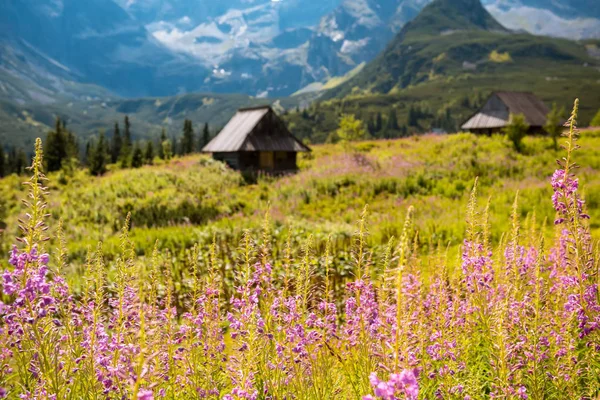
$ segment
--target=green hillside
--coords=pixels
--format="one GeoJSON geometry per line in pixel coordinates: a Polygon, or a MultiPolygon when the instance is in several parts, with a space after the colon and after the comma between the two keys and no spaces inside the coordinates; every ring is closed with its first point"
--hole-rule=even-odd
{"type": "MultiPolygon", "coordinates": [[[[88,247],[103,240],[108,258],[120,252],[118,235],[127,214],[131,212],[132,237],[140,254],[150,254],[157,239],[161,248],[170,248],[180,266],[186,264],[187,251],[196,241],[208,247],[215,234],[225,258],[234,259],[237,255],[237,245],[245,229],[260,231],[266,209],[270,207],[271,220],[275,227],[276,251],[281,251],[289,233],[299,252],[310,231],[319,247],[329,234],[335,239],[336,265],[342,270],[349,262],[352,233],[365,205],[369,205],[369,241],[375,246],[383,248],[391,236],[399,237],[408,207],[415,206],[415,221],[422,250],[426,253],[439,244],[456,250],[462,241],[468,195],[475,178],[479,178],[480,198],[485,199],[493,193],[490,222],[496,229],[493,239],[496,243],[510,224],[509,216],[516,192],[520,192],[520,209],[523,217],[535,210],[538,220],[555,218],[548,179],[562,151],[554,152],[550,138],[526,138],[524,154],[515,153],[510,142],[500,136],[480,137],[470,134],[441,136],[428,135],[396,140],[363,142],[356,144],[354,153],[342,144],[313,146],[313,153],[302,157],[298,174],[281,178],[261,177],[257,184],[247,184],[240,174],[204,156],[195,155],[137,169],[115,169],[102,177],[91,177],[86,170],[77,171],[70,177],[61,172],[49,174],[49,203],[53,221],[64,220],[70,256],[78,261],[84,260],[88,247]]],[[[580,174],[595,233],[599,230],[600,210],[600,159],[596,150],[600,145],[599,132],[584,132],[580,141],[582,148],[576,156],[582,168],[580,174]]],[[[18,230],[17,218],[22,218],[21,200],[26,189],[21,183],[23,177],[11,176],[0,180],[0,251],[7,252],[18,230]]]]}
{"type": "Polygon", "coordinates": [[[356,77],[324,94],[321,103],[306,112],[289,116],[288,120],[298,131],[299,136],[324,141],[334,129],[340,113],[354,113],[367,122],[375,119],[377,113],[383,114],[384,119],[391,113],[395,114],[400,126],[390,132],[371,132],[377,137],[393,137],[440,127],[455,132],[460,125],[484,100],[494,90],[509,90],[532,91],[549,104],[555,102],[568,108],[574,93],[580,94],[583,106],[580,117],[582,124],[587,124],[600,107],[600,60],[597,56],[598,41],[577,42],[505,31],[486,11],[477,0],[452,1],[438,0],[427,6],[415,20],[405,26],[383,53],[365,67],[356,77]]]}
{"type": "Polygon", "coordinates": [[[599,67],[600,61],[591,57],[585,45],[571,41],[509,32],[493,19],[478,0],[463,0],[459,1],[437,0],[429,5],[411,22],[404,27],[383,53],[352,80],[338,90],[331,91],[337,96],[345,96],[355,93],[388,93],[451,76],[458,80],[463,76],[493,75],[497,84],[506,80],[508,75],[523,74],[523,84],[527,75],[536,74],[553,78],[573,74],[575,80],[579,70],[587,69],[590,77],[600,79],[599,67]]]}

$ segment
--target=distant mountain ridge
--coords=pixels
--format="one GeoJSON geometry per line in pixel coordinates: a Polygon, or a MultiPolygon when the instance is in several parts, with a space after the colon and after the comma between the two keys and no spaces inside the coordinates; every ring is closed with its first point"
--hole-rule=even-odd
{"type": "MultiPolygon", "coordinates": [[[[323,0],[319,2],[299,0],[85,0],[7,0],[0,3],[0,41],[9,54],[36,55],[32,60],[9,62],[10,55],[1,56],[0,66],[17,76],[15,65],[29,64],[26,68],[37,71],[30,81],[51,91],[57,81],[102,87],[91,90],[90,95],[107,90],[122,96],[159,96],[198,91],[247,94],[257,97],[287,96],[315,83],[335,81],[364,62],[373,60],[403,26],[414,18],[432,0],[323,0]],[[56,72],[56,65],[64,66],[66,70],[56,72]]],[[[600,2],[592,0],[484,0],[484,6],[508,29],[526,29],[534,33],[579,38],[600,36],[600,2]]],[[[49,94],[27,96],[24,89],[0,89],[0,97],[20,92],[19,101],[28,101],[49,94]]],[[[57,88],[52,98],[65,95],[57,88]]]]}
{"type": "Polygon", "coordinates": [[[435,0],[424,8],[416,18],[405,25],[380,55],[351,80],[326,95],[330,97],[342,97],[354,93],[385,93],[445,77],[457,79],[462,75],[470,76],[494,72],[500,82],[505,71],[523,71],[523,80],[530,69],[536,73],[558,67],[570,66],[574,70],[599,63],[583,44],[510,31],[497,22],[478,0],[435,0]]]}
{"type": "MultiPolygon", "coordinates": [[[[88,23],[87,18],[93,18],[81,4],[72,5],[73,0],[42,0],[47,7],[33,9],[34,0],[13,0],[0,6],[13,13],[11,17],[0,15],[0,30],[6,30],[11,18],[17,19],[15,34],[0,38],[0,143],[17,142],[33,145],[33,137],[44,135],[56,116],[65,117],[70,127],[84,137],[91,135],[130,114],[136,137],[156,136],[162,127],[178,133],[183,119],[191,118],[196,122],[210,122],[212,126],[222,124],[239,107],[254,104],[276,103],[279,110],[303,107],[318,96],[331,100],[331,109],[324,103],[319,108],[328,115],[308,121],[295,121],[296,113],[288,113],[293,123],[303,123],[306,138],[314,132],[328,132],[335,128],[340,109],[358,114],[372,109],[386,114],[397,109],[399,119],[405,118],[409,106],[417,102],[432,107],[431,115],[457,109],[456,103],[476,90],[482,92],[503,88],[514,90],[533,90],[546,100],[559,101],[571,95],[581,95],[585,117],[600,105],[595,94],[600,83],[600,41],[579,42],[537,36],[507,30],[476,0],[436,0],[407,22],[401,21],[422,5],[411,0],[357,0],[362,7],[388,6],[372,12],[359,8],[346,8],[336,14],[336,21],[310,28],[291,28],[274,38],[276,50],[251,45],[248,49],[237,49],[241,58],[234,57],[208,71],[191,55],[174,52],[159,42],[129,11],[116,14],[118,20],[88,23]],[[323,95],[317,92],[274,100],[245,95],[205,94],[184,94],[191,86],[229,91],[242,88],[254,93],[272,94],[303,86],[315,80],[327,81],[325,85],[315,85],[311,90],[330,89],[323,95]],[[168,97],[148,96],[130,99],[119,97],[119,88],[130,81],[130,88],[153,91],[155,87],[143,85],[148,80],[166,90],[182,92],[168,97]],[[381,45],[384,50],[369,63],[355,64],[365,56],[361,48],[364,39],[368,49],[381,45]],[[46,48],[50,38],[60,36],[60,32],[73,32],[73,40],[57,39],[58,49],[46,48]],[[23,21],[34,17],[52,22],[49,27],[26,26],[23,21]],[[17,1],[30,7],[33,17],[9,10],[17,1]],[[73,59],[65,51],[74,47],[78,55],[90,55],[87,59],[73,59]],[[77,23],[62,27],[66,14],[77,23]],[[93,83],[96,79],[109,85],[112,91],[93,83]],[[119,29],[121,23],[132,24],[135,29],[119,29]],[[260,55],[272,50],[272,62],[260,55]],[[145,48],[154,49],[157,53],[139,54],[145,48]],[[375,42],[385,35],[391,36],[385,43],[375,42]],[[35,38],[41,32],[49,38],[35,38]],[[319,31],[328,27],[337,27],[329,31],[319,31]],[[251,79],[240,74],[255,74],[251,79]],[[352,66],[352,73],[343,73],[352,66]],[[232,70],[241,75],[236,79],[232,70]]],[[[110,0],[92,0],[100,7],[110,0]]],[[[458,107],[459,114],[467,107],[458,107]]],[[[254,21],[260,21],[260,12],[254,21]]]]}

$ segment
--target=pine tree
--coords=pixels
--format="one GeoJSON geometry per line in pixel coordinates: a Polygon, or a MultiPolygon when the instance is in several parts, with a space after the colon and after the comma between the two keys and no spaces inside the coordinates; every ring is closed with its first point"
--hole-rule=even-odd
{"type": "Polygon", "coordinates": [[[21,175],[25,173],[27,168],[30,164],[28,160],[27,156],[25,152],[22,148],[19,148],[16,152],[14,167],[14,171],[13,172],[19,175],[21,175]]]}
{"type": "Polygon", "coordinates": [[[370,134],[373,135],[376,133],[375,130],[375,118],[371,115],[367,123],[367,129],[370,134]]]}
{"type": "Polygon", "coordinates": [[[389,113],[387,121],[387,125],[386,127],[388,131],[395,131],[399,129],[399,126],[396,111],[392,108],[389,113]]]}
{"type": "Polygon", "coordinates": [[[60,118],[56,118],[54,131],[48,132],[46,140],[44,154],[45,167],[47,172],[52,172],[60,170],[62,165],[62,161],[67,159],[67,138],[60,118]]]}
{"type": "Polygon", "coordinates": [[[133,152],[131,163],[132,168],[140,168],[144,163],[144,156],[142,150],[139,145],[139,144],[136,143],[133,152]]]}
{"type": "Polygon", "coordinates": [[[154,158],[154,149],[152,141],[148,140],[146,144],[146,147],[144,156],[146,164],[151,165],[153,164],[154,158]]]}
{"type": "Polygon", "coordinates": [[[111,146],[111,162],[115,164],[118,160],[121,153],[123,144],[123,140],[120,133],[120,128],[118,122],[115,122],[111,146]]]}
{"type": "Polygon", "coordinates": [[[127,147],[131,148],[133,143],[132,142],[131,127],[130,123],[129,118],[128,116],[125,116],[124,122],[125,126],[124,135],[124,145],[127,147]]]}
{"type": "Polygon", "coordinates": [[[130,122],[127,115],[124,120],[125,127],[124,129],[124,133],[122,141],[122,145],[120,154],[119,158],[121,163],[121,167],[124,168],[128,167],[130,165],[130,161],[132,148],[132,139],[131,132],[130,127],[131,129],[130,122]]]}
{"type": "Polygon", "coordinates": [[[417,114],[419,114],[417,109],[411,105],[409,109],[408,116],[408,126],[415,127],[418,125],[419,115],[417,114]]]}
{"type": "Polygon", "coordinates": [[[201,138],[200,147],[200,152],[210,141],[210,134],[209,127],[208,123],[205,123],[202,136],[201,138]]]}
{"type": "Polygon", "coordinates": [[[408,129],[406,125],[402,125],[400,129],[401,133],[401,137],[405,137],[408,136],[408,129]]]}
{"type": "Polygon", "coordinates": [[[86,144],[85,151],[84,159],[84,163],[87,165],[89,164],[92,150],[91,142],[90,144],[89,140],[86,144]]]}
{"type": "Polygon", "coordinates": [[[161,133],[160,140],[158,146],[158,154],[159,158],[163,160],[165,159],[164,144],[167,140],[166,132],[164,128],[163,128],[161,133]]]}
{"type": "Polygon", "coordinates": [[[97,176],[103,175],[107,171],[106,167],[109,159],[109,153],[107,144],[105,139],[105,135],[103,131],[100,133],[98,143],[90,145],[90,153],[88,162],[90,174],[97,176]]]}
{"type": "Polygon", "coordinates": [[[193,130],[192,121],[186,119],[184,122],[183,134],[181,144],[181,149],[180,153],[183,155],[189,154],[194,152],[195,148],[194,132],[193,130]]]}
{"type": "Polygon", "coordinates": [[[374,126],[375,132],[380,132],[383,128],[383,121],[382,116],[380,112],[377,112],[375,123],[375,128],[374,126]]]}
{"type": "Polygon", "coordinates": [[[79,161],[79,142],[76,135],[72,132],[68,130],[66,130],[66,125],[65,127],[67,147],[67,158],[77,159],[75,160],[79,161]]]}

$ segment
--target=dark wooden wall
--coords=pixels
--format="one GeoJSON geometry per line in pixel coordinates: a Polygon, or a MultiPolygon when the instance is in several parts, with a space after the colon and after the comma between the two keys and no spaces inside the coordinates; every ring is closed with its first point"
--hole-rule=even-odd
{"type": "Polygon", "coordinates": [[[297,170],[297,152],[274,152],[273,157],[274,165],[273,169],[265,169],[260,167],[260,152],[237,152],[235,153],[213,153],[213,159],[224,162],[233,169],[244,171],[259,171],[263,170],[265,172],[292,172],[297,170]]]}

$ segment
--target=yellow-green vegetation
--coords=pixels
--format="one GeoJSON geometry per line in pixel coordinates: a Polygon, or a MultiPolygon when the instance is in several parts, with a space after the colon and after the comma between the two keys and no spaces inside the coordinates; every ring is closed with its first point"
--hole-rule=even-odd
{"type": "Polygon", "coordinates": [[[598,111],[590,123],[590,126],[595,127],[600,127],[600,110],[598,110],[598,111]]]}
{"type": "Polygon", "coordinates": [[[498,52],[497,50],[493,50],[490,54],[489,56],[489,60],[496,63],[502,63],[511,62],[513,61],[511,56],[509,52],[498,52]]]}
{"type": "MultiPolygon", "coordinates": [[[[239,253],[237,246],[245,229],[259,231],[267,209],[274,225],[273,252],[280,255],[289,236],[295,250],[312,234],[318,249],[322,249],[327,237],[331,234],[335,268],[343,275],[351,263],[350,248],[356,223],[365,205],[369,205],[369,240],[374,247],[385,247],[390,237],[400,235],[407,210],[413,205],[415,226],[419,233],[415,245],[423,255],[441,247],[450,249],[450,256],[454,255],[462,241],[468,192],[478,176],[480,197],[486,199],[490,196],[490,224],[496,227],[491,240],[499,244],[503,230],[508,228],[510,211],[518,191],[520,213],[524,220],[554,221],[554,212],[548,199],[552,193],[548,179],[561,152],[554,150],[551,138],[525,137],[519,154],[504,136],[480,137],[468,133],[444,136],[419,136],[398,140],[357,142],[351,152],[342,144],[313,146],[314,152],[299,161],[300,173],[284,177],[259,177],[257,183],[247,183],[240,174],[205,156],[194,155],[133,170],[112,170],[102,177],[92,177],[82,169],[68,176],[63,172],[49,174],[49,209],[55,222],[62,218],[72,265],[81,265],[90,247],[94,248],[98,241],[103,241],[106,256],[110,259],[120,252],[118,236],[128,213],[131,213],[131,236],[139,255],[149,255],[157,241],[160,248],[171,250],[176,270],[186,268],[189,263],[189,250],[196,242],[208,246],[216,237],[220,257],[234,261],[239,253]]],[[[592,214],[592,231],[600,229],[600,177],[600,132],[583,132],[577,160],[582,167],[578,174],[585,189],[584,197],[592,214]]],[[[6,253],[16,234],[24,190],[21,177],[10,176],[0,181],[0,217],[9,229],[0,236],[1,250],[6,253]]]]}
{"type": "Polygon", "coordinates": [[[351,70],[342,76],[335,76],[330,78],[325,83],[319,82],[314,82],[299,90],[292,95],[292,97],[313,92],[317,92],[331,89],[335,88],[345,83],[356,76],[362,71],[366,64],[365,62],[359,64],[351,70]]]}
{"type": "MultiPolygon", "coordinates": [[[[351,236],[364,205],[369,205],[369,228],[371,245],[384,247],[391,236],[399,236],[408,207],[415,206],[415,225],[419,232],[417,246],[424,255],[441,245],[456,251],[464,234],[465,207],[469,190],[478,176],[480,196],[490,197],[490,223],[497,227],[509,227],[510,209],[519,191],[519,211],[524,218],[535,213],[538,223],[555,218],[552,206],[546,199],[552,194],[548,179],[560,151],[554,151],[551,138],[524,138],[520,154],[514,150],[511,142],[502,136],[480,137],[468,133],[446,136],[421,136],[391,141],[367,141],[355,143],[350,153],[344,144],[314,146],[312,154],[300,159],[300,173],[278,178],[263,176],[254,184],[246,182],[240,174],[205,156],[194,155],[133,170],[114,170],[101,177],[92,177],[84,170],[74,171],[71,176],[61,172],[49,174],[49,208],[55,221],[62,219],[71,258],[75,261],[84,261],[89,247],[102,240],[109,259],[119,252],[118,234],[127,215],[131,214],[131,236],[140,255],[148,255],[157,240],[160,247],[170,249],[180,268],[186,268],[188,250],[197,242],[207,246],[216,238],[222,257],[235,261],[238,254],[237,245],[245,229],[259,230],[267,209],[276,228],[274,235],[274,253],[281,252],[289,236],[296,249],[311,233],[319,247],[332,235],[337,267],[343,272],[350,261],[351,236]]],[[[596,132],[585,132],[580,140],[579,164],[583,166],[579,175],[586,190],[585,197],[592,214],[592,230],[598,230],[600,218],[600,158],[596,150],[600,145],[600,135],[596,132]]],[[[21,185],[22,177],[11,176],[0,180],[0,206],[7,231],[0,235],[1,250],[6,253],[15,236],[25,188],[21,185]]],[[[502,231],[497,229],[492,238],[497,244],[502,231]]]]}
{"type": "Polygon", "coordinates": [[[334,77],[329,80],[324,84],[323,89],[325,90],[334,88],[348,81],[358,74],[365,67],[366,63],[363,62],[354,68],[343,76],[339,77],[334,77]]]}
{"type": "Polygon", "coordinates": [[[343,142],[350,142],[364,140],[367,135],[367,132],[363,122],[355,117],[356,116],[350,114],[346,114],[341,117],[339,127],[336,132],[337,139],[343,142]]]}

